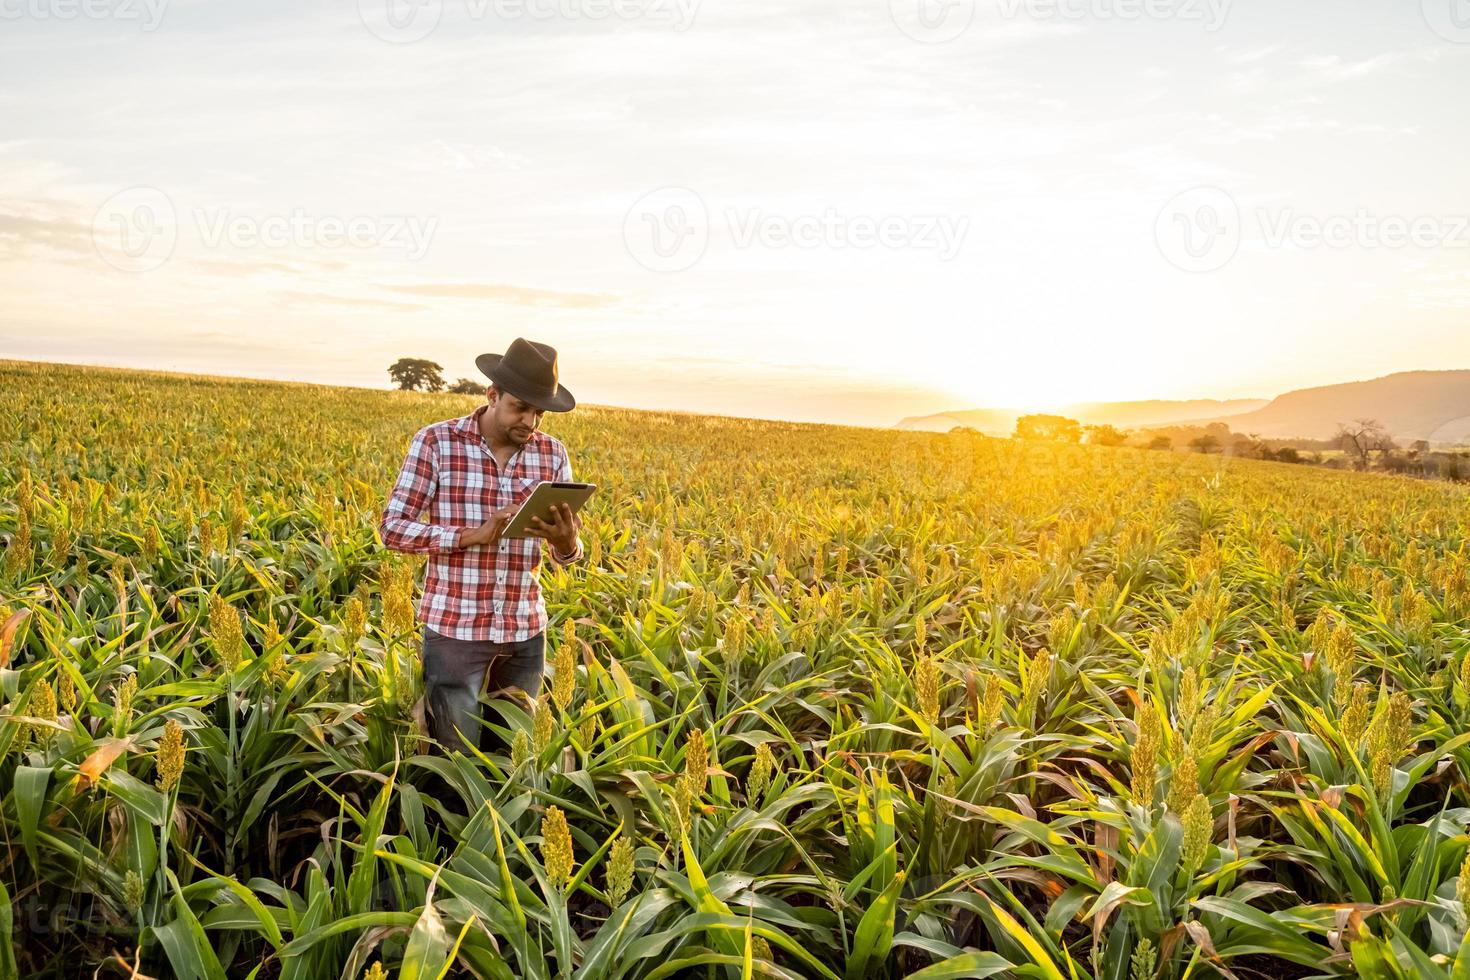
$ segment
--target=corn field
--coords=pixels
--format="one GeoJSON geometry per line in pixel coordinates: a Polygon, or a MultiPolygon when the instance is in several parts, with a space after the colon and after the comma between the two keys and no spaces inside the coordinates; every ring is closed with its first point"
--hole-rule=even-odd
{"type": "Polygon", "coordinates": [[[584,517],[585,564],[542,572],[550,617],[547,685],[533,709],[497,704],[494,749],[446,756],[425,743],[415,608],[421,565],[380,545],[376,521],[413,430],[472,410],[478,399],[0,362],[0,624],[0,977],[336,978],[989,977],[1079,978],[1292,977],[1470,978],[1470,631],[1470,505],[1455,486],[1199,456],[586,408],[547,421],[599,495],[584,517]]]}

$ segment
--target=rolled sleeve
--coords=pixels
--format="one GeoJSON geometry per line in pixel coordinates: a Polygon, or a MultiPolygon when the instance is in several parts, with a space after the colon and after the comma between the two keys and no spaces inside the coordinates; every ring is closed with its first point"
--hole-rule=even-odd
{"type": "Polygon", "coordinates": [[[568,566],[580,562],[584,557],[584,551],[581,539],[579,534],[575,549],[572,555],[564,557],[557,554],[554,547],[548,547],[548,551],[551,561],[560,566],[568,566]]]}
{"type": "MultiPolygon", "coordinates": [[[[552,562],[560,566],[567,566],[580,562],[584,557],[583,544],[579,533],[576,542],[576,546],[571,556],[561,556],[557,554],[555,548],[550,546],[548,541],[547,552],[552,562]]],[[[556,482],[575,482],[569,457],[563,450],[558,461],[556,477],[556,482]]]]}
{"type": "Polygon", "coordinates": [[[383,543],[391,550],[414,553],[432,553],[454,550],[459,528],[436,526],[419,519],[433,501],[439,489],[439,464],[437,448],[426,430],[420,430],[413,438],[381,518],[379,528],[383,543]]]}

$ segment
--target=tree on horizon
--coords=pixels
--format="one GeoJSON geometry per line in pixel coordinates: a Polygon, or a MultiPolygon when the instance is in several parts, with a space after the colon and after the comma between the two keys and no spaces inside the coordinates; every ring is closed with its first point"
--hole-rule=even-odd
{"type": "Polygon", "coordinates": [[[1376,451],[1383,454],[1397,447],[1394,441],[1384,426],[1376,419],[1358,418],[1351,425],[1340,424],[1336,439],[1340,447],[1355,458],[1358,469],[1366,471],[1369,467],[1372,453],[1376,451]]]}
{"type": "Polygon", "coordinates": [[[1080,441],[1082,433],[1081,424],[1076,420],[1058,415],[1038,414],[1020,416],[1017,421],[1014,436],[1019,439],[1043,440],[1076,443],[1080,441]]]}
{"type": "Polygon", "coordinates": [[[401,358],[388,368],[390,377],[400,390],[420,390],[434,392],[443,391],[446,385],[442,372],[443,367],[427,358],[401,358]]]}

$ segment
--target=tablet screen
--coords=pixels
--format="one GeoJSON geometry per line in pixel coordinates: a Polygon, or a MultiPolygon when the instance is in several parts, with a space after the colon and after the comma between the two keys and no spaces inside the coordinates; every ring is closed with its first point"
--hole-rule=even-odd
{"type": "Polygon", "coordinates": [[[502,538],[521,538],[529,536],[532,518],[540,517],[544,522],[549,520],[552,506],[559,504],[568,504],[574,513],[578,512],[595,491],[595,485],[583,483],[540,482],[524,502],[502,534],[502,538]]]}

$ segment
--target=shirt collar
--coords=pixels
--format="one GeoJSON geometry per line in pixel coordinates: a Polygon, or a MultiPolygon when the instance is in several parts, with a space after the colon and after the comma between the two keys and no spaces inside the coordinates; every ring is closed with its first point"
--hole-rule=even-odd
{"type": "Polygon", "coordinates": [[[480,418],[489,406],[481,405],[471,413],[458,421],[457,429],[470,438],[481,438],[479,427],[480,418]]]}
{"type": "MultiPolygon", "coordinates": [[[[483,442],[483,437],[480,431],[480,419],[490,406],[482,404],[471,413],[459,419],[456,424],[456,429],[469,439],[483,442]]],[[[526,445],[517,449],[516,454],[534,446],[546,435],[538,429],[534,432],[526,445]]]]}

